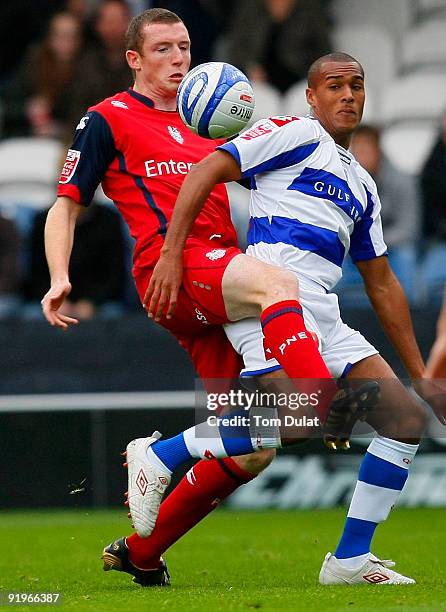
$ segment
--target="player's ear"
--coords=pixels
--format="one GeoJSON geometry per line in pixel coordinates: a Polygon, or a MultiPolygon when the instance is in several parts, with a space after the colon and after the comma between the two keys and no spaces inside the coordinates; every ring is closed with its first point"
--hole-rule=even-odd
{"type": "Polygon", "coordinates": [[[126,52],[126,56],[127,62],[130,68],[135,71],[140,69],[141,68],[140,61],[140,56],[138,52],[133,50],[127,50],[126,52]]]}
{"type": "Polygon", "coordinates": [[[307,88],[306,91],[306,97],[308,105],[312,107],[314,103],[314,96],[313,89],[311,88],[307,88]]]}

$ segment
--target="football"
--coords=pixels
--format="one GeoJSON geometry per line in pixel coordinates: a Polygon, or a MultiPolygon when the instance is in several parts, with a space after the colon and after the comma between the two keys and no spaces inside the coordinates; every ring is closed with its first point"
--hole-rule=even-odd
{"type": "Polygon", "coordinates": [[[207,62],[196,67],[186,74],[179,87],[177,97],[177,104],[180,115],[187,127],[200,136],[211,139],[228,138],[237,134],[248,124],[254,109],[254,96],[252,87],[247,77],[237,68],[227,63],[221,62],[207,62]]]}

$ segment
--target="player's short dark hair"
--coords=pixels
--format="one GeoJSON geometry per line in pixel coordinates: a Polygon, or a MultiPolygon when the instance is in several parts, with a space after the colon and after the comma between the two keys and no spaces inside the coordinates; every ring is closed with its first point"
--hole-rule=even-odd
{"type": "Polygon", "coordinates": [[[153,23],[164,23],[169,24],[182,22],[182,19],[175,13],[163,8],[153,8],[145,11],[132,19],[127,30],[126,37],[126,50],[134,50],[141,54],[144,41],[144,27],[153,23]]]}
{"type": "Polygon", "coordinates": [[[318,74],[323,64],[327,62],[335,62],[342,63],[349,62],[349,63],[353,62],[357,64],[360,69],[363,76],[364,76],[364,70],[362,66],[359,61],[350,55],[344,52],[334,52],[320,57],[313,62],[310,67],[307,74],[308,83],[308,87],[313,87],[314,85],[316,75],[318,74]]]}

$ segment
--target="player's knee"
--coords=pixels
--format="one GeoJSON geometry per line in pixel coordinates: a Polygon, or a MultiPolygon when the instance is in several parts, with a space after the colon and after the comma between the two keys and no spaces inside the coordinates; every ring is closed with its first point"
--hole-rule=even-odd
{"type": "Polygon", "coordinates": [[[415,402],[412,402],[408,410],[406,409],[401,426],[407,435],[411,435],[415,438],[421,437],[427,426],[427,415],[422,406],[415,402]]]}
{"type": "Polygon", "coordinates": [[[257,475],[265,469],[272,462],[276,455],[276,449],[263,449],[251,454],[242,456],[234,457],[234,459],[242,469],[253,474],[257,475]]]}
{"type": "Polygon", "coordinates": [[[389,429],[385,428],[382,432],[378,427],[379,434],[393,438],[403,442],[412,443],[416,444],[418,440],[422,437],[427,425],[427,416],[423,407],[421,406],[410,397],[405,406],[396,413],[391,413],[391,421],[394,425],[389,429]]]}
{"type": "Polygon", "coordinates": [[[279,301],[288,300],[294,300],[298,299],[298,280],[295,274],[287,270],[278,269],[270,272],[264,279],[264,303],[261,305],[265,308],[279,301]]]}

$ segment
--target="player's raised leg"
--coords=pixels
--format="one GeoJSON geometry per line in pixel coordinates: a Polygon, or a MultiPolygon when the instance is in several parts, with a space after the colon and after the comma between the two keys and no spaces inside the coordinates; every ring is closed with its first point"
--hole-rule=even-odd
{"type": "Polygon", "coordinates": [[[318,405],[316,409],[320,418],[325,421],[332,400],[337,391],[337,386],[304,322],[303,311],[298,299],[298,281],[295,274],[287,270],[272,266],[247,255],[242,254],[233,258],[229,263],[223,276],[222,288],[226,311],[229,319],[235,321],[251,317],[260,317],[264,338],[265,351],[279,362],[290,379],[299,380],[299,391],[306,392],[321,391],[318,405]]]}
{"type": "Polygon", "coordinates": [[[360,378],[371,376],[376,379],[384,379],[381,388],[382,398],[380,404],[385,410],[380,413],[379,407],[369,420],[378,433],[369,446],[362,462],[356,486],[347,515],[343,533],[334,554],[328,553],[324,561],[319,577],[321,584],[414,584],[414,580],[392,570],[393,562],[382,561],[371,553],[371,542],[378,524],[386,520],[392,508],[396,503],[408,477],[408,472],[418,448],[418,438],[424,429],[425,415],[422,409],[409,394],[395,376],[390,367],[378,354],[362,360],[351,369],[350,376],[360,378]]]}

